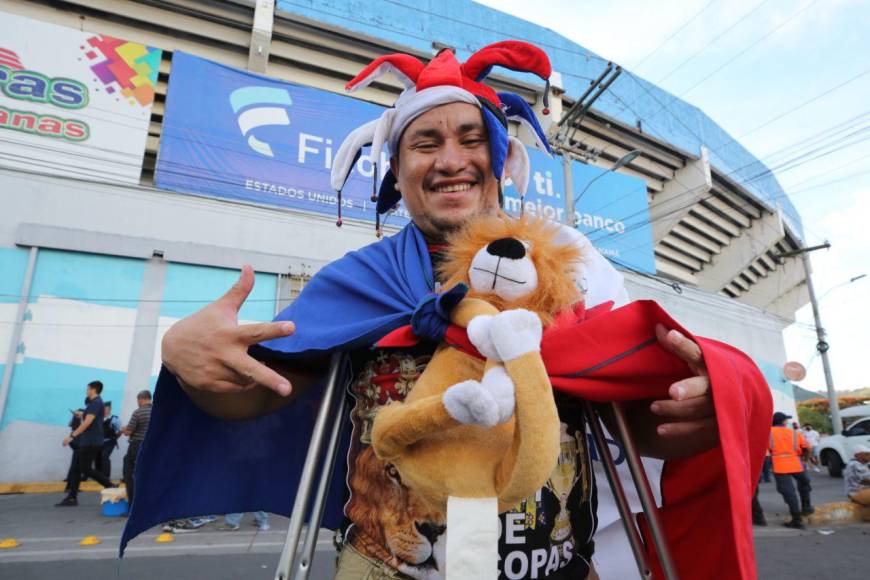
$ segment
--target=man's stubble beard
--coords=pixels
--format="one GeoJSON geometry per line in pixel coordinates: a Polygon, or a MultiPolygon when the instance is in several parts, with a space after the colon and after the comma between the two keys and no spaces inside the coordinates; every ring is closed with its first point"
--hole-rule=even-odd
{"type": "MultiPolygon", "coordinates": [[[[491,216],[498,215],[499,209],[499,205],[498,200],[499,196],[494,200],[488,198],[476,211],[461,222],[457,222],[450,220],[444,220],[433,217],[427,217],[427,221],[435,229],[436,234],[424,234],[424,237],[431,243],[445,243],[448,237],[464,228],[466,224],[475,218],[483,216],[491,216]]],[[[499,192],[502,190],[499,185],[499,192]]]]}

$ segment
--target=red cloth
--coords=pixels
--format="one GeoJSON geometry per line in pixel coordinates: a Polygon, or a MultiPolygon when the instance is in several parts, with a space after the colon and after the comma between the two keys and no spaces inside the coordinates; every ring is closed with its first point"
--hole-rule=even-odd
{"type": "MultiPolygon", "coordinates": [[[[772,403],[769,388],[754,362],[745,353],[717,341],[694,337],[653,301],[638,301],[609,312],[609,303],[583,313],[582,308],[561,315],[544,333],[540,351],[554,388],[565,394],[599,402],[667,398],[670,384],[693,375],[686,364],[659,345],[654,330],[659,322],[669,329],[676,329],[700,345],[708,371],[719,426],[720,446],[687,459],[666,462],[663,474],[661,518],[680,578],[756,579],[750,504],[768,444],[772,403]]],[[[460,330],[453,326],[444,339],[464,350],[474,349],[460,330]]],[[[400,346],[398,339],[414,336],[399,329],[380,342],[380,346],[400,346]]],[[[653,547],[647,542],[648,550],[657,578],[663,578],[653,547]]]]}
{"type": "MultiPolygon", "coordinates": [[[[608,401],[667,397],[668,387],[676,381],[693,375],[686,364],[660,346],[655,336],[655,327],[659,322],[669,329],[676,329],[700,345],[708,371],[719,426],[720,446],[690,458],[666,462],[662,480],[662,505],[660,515],[680,578],[756,579],[751,517],[751,500],[767,447],[772,401],[767,383],[753,361],[742,352],[718,341],[696,337],[679,325],[653,301],[637,301],[622,308],[547,332],[542,343],[542,354],[553,384],[557,390],[591,400],[608,401]]],[[[662,577],[654,550],[647,541],[648,551],[658,579],[662,577]]]]}

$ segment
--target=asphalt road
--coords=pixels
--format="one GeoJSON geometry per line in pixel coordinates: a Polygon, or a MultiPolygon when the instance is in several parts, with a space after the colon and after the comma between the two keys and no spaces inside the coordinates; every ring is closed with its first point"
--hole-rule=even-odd
{"type": "MultiPolygon", "coordinates": [[[[82,493],[79,508],[54,508],[53,504],[61,498],[59,494],[0,496],[0,538],[14,537],[22,544],[17,548],[0,551],[0,579],[41,579],[59,577],[69,580],[90,580],[96,578],[150,579],[155,578],[232,580],[273,578],[287,526],[286,518],[271,517],[271,530],[262,533],[249,524],[253,517],[248,514],[238,532],[218,532],[212,524],[195,533],[176,536],[173,543],[157,544],[153,541],[160,530],[152,530],[133,541],[124,560],[117,560],[117,545],[124,519],[102,517],[99,513],[97,493],[82,493]],[[77,542],[87,535],[97,535],[103,543],[90,547],[79,546],[77,542]]],[[[805,578],[846,580],[866,578],[870,556],[870,524],[846,524],[809,527],[806,531],[791,530],[780,526],[787,516],[784,504],[772,483],[761,485],[760,498],[770,526],[754,529],[759,578],[766,580],[805,578]]],[[[333,575],[335,552],[331,545],[331,535],[325,531],[320,536],[311,579],[325,580],[333,575]]],[[[814,500],[817,505],[843,499],[842,481],[823,474],[813,474],[814,500]]]]}

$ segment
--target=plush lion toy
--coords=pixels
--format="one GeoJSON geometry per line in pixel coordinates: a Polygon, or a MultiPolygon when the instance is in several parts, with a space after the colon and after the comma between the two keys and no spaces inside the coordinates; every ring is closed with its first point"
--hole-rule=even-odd
{"type": "Polygon", "coordinates": [[[451,323],[467,329],[468,339],[485,359],[443,342],[405,400],[382,408],[373,423],[372,442],[376,455],[395,466],[404,484],[438,509],[447,509],[447,572],[450,578],[497,578],[498,515],[545,485],[556,464],[560,446],[560,423],[549,379],[540,354],[542,327],[551,323],[556,314],[571,307],[582,298],[570,275],[581,256],[577,246],[558,244],[559,226],[540,218],[477,218],[450,240],[446,258],[439,269],[447,289],[464,282],[471,290],[451,314],[451,323]]]}

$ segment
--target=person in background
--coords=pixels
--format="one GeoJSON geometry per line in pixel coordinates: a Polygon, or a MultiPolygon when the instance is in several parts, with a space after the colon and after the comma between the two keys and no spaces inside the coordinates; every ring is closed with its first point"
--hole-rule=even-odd
{"type": "Polygon", "coordinates": [[[765,456],[762,468],[762,472],[760,482],[770,483],[772,479],[771,472],[772,474],[772,462],[769,449],[765,456]]]}
{"type": "Polygon", "coordinates": [[[104,487],[114,487],[110,480],[100,472],[94,469],[93,464],[101,452],[103,441],[103,434],[102,419],[104,415],[104,406],[100,395],[103,389],[103,383],[97,380],[89,383],[86,390],[87,404],[81,424],[68,435],[61,443],[66,446],[74,442],[78,443],[78,467],[70,472],[69,490],[67,496],[55,506],[60,507],[70,507],[78,505],[77,497],[82,474],[94,479],[104,487]]]}
{"type": "Polygon", "coordinates": [[[811,448],[810,452],[808,455],[808,464],[812,467],[813,471],[817,472],[821,471],[819,464],[818,449],[821,436],[819,432],[814,429],[811,424],[805,424],[803,433],[804,437],[811,448]]]}
{"type": "Polygon", "coordinates": [[[844,471],[844,478],[846,495],[851,501],[866,507],[870,506],[870,464],[870,446],[863,444],[858,444],[853,449],[854,458],[849,461],[844,471]]]}
{"type": "MultiPolygon", "coordinates": [[[[67,475],[64,481],[66,485],[64,490],[65,494],[69,492],[70,482],[73,477],[72,472],[76,469],[78,469],[78,443],[74,441],[69,446],[72,452],[71,459],[67,475]]],[[[71,417],[68,426],[71,432],[76,430],[81,424],[84,413],[84,407],[74,410],[70,409],[71,417]]],[[[85,399],[84,405],[87,406],[87,399],[85,399]]]]}
{"type": "MultiPolygon", "coordinates": [[[[243,513],[233,513],[224,515],[224,522],[216,527],[217,530],[222,531],[236,531],[240,529],[241,520],[244,515],[243,513]]],[[[268,514],[263,511],[256,511],[253,513],[254,519],[251,523],[259,528],[257,529],[262,532],[268,531],[270,528],[268,521],[268,514]]]]}
{"type": "Polygon", "coordinates": [[[104,439],[100,455],[97,459],[96,464],[96,469],[103,473],[107,478],[111,478],[111,455],[118,446],[117,441],[120,436],[121,427],[119,418],[112,413],[112,401],[104,401],[104,417],[102,422],[104,439]]]}
{"type": "Polygon", "coordinates": [[[774,474],[777,490],[782,496],[788,506],[792,519],[783,525],[796,529],[805,529],[801,517],[815,512],[811,500],[811,485],[800,458],[810,449],[800,430],[786,425],[791,416],[781,412],[775,412],[772,421],[773,425],[770,436],[770,447],[774,474]],[[797,494],[795,490],[795,482],[797,486],[797,494]]]}
{"type": "Polygon", "coordinates": [[[137,394],[137,409],[133,412],[127,425],[121,430],[121,434],[129,437],[129,444],[127,452],[124,458],[123,473],[128,502],[131,507],[134,497],[134,472],[140,446],[145,437],[151,417],[152,401],[151,393],[145,389],[137,394]]]}

